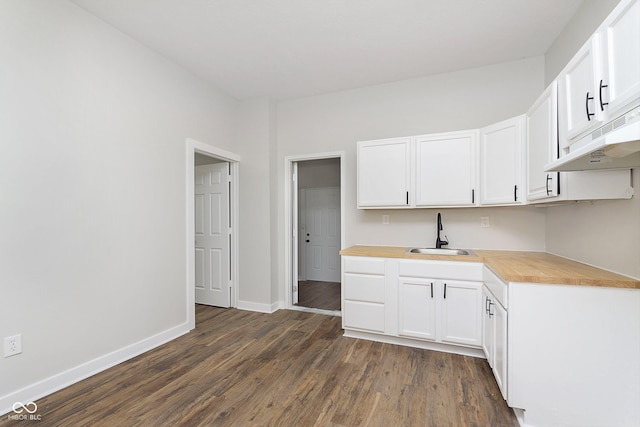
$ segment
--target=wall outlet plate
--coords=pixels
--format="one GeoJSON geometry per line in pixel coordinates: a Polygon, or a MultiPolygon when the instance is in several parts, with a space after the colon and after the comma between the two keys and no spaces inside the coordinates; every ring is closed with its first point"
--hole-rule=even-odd
{"type": "Polygon", "coordinates": [[[4,338],[4,358],[21,353],[22,352],[21,333],[16,335],[7,337],[4,338]]]}
{"type": "Polygon", "coordinates": [[[479,225],[483,228],[487,228],[490,227],[490,221],[488,216],[484,217],[481,217],[481,225],[479,225]]]}

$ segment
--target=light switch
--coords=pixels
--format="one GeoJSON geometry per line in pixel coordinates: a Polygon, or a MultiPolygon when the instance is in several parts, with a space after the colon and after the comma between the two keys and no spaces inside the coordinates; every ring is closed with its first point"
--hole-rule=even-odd
{"type": "Polygon", "coordinates": [[[389,224],[389,215],[382,215],[382,224],[389,224]]]}

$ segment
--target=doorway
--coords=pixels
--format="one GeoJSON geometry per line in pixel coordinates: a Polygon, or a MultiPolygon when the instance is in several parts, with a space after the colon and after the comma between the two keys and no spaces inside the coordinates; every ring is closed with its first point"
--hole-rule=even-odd
{"type": "Polygon", "coordinates": [[[341,261],[339,253],[343,242],[343,206],[342,153],[296,158],[289,158],[287,164],[289,170],[291,186],[288,201],[290,244],[288,248],[288,259],[290,264],[287,294],[290,308],[308,311],[314,311],[339,315],[341,311],[341,261]]]}
{"type": "Polygon", "coordinates": [[[186,282],[187,322],[190,330],[195,328],[195,303],[227,307],[235,307],[237,303],[238,263],[238,241],[239,169],[240,155],[191,139],[186,139],[186,244],[187,278],[186,282]]]}

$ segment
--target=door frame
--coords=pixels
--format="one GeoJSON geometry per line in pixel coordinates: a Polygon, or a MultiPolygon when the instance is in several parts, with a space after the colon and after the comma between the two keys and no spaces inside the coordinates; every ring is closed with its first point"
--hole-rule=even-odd
{"type": "Polygon", "coordinates": [[[297,199],[292,193],[292,188],[291,183],[293,179],[293,163],[303,161],[336,158],[340,159],[340,245],[343,249],[345,245],[345,229],[344,225],[345,217],[345,190],[346,186],[345,171],[345,151],[336,151],[332,152],[285,156],[285,176],[284,180],[285,184],[284,198],[285,206],[284,214],[285,222],[285,240],[284,244],[285,252],[285,268],[284,272],[285,276],[283,293],[285,297],[286,308],[294,310],[319,312],[337,315],[341,315],[341,311],[334,311],[298,307],[292,304],[292,296],[294,281],[297,283],[297,277],[293,278],[293,262],[298,262],[298,253],[294,253],[292,242],[294,235],[293,231],[292,202],[297,199]]]}
{"type": "Polygon", "coordinates": [[[229,206],[231,217],[231,235],[230,266],[231,278],[230,307],[236,307],[238,299],[239,270],[238,265],[239,245],[239,164],[241,157],[236,154],[187,137],[186,144],[185,166],[186,172],[186,254],[187,269],[186,274],[186,309],[188,326],[190,330],[195,329],[195,202],[194,198],[195,190],[194,176],[195,172],[195,154],[199,153],[228,162],[230,166],[230,194],[229,206]]]}

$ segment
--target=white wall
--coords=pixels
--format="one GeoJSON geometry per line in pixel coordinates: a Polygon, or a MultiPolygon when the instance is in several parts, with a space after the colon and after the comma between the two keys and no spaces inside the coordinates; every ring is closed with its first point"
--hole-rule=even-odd
{"type": "Polygon", "coordinates": [[[23,354],[0,359],[0,412],[12,392],[170,329],[186,325],[186,246],[185,139],[189,137],[234,151],[236,102],[67,1],[3,0],[0,4],[0,159],[0,337],[22,333],[23,354]]]}
{"type": "MultiPolygon", "coordinates": [[[[547,218],[546,239],[547,251],[596,266],[634,277],[640,278],[640,168],[633,170],[633,185],[636,194],[631,200],[609,201],[602,201],[547,208],[547,218]]],[[[552,81],[617,4],[620,0],[586,0],[546,54],[546,82],[552,81]]]]}
{"type": "Polygon", "coordinates": [[[237,133],[237,151],[242,157],[240,168],[240,210],[239,214],[240,228],[239,243],[240,247],[239,262],[239,296],[238,307],[261,311],[273,311],[272,303],[274,299],[271,288],[272,278],[272,233],[271,192],[273,171],[271,165],[273,130],[273,107],[271,102],[265,98],[241,102],[238,110],[237,133]]]}
{"type": "MultiPolygon", "coordinates": [[[[402,245],[432,245],[435,241],[435,218],[438,211],[433,209],[380,211],[356,210],[356,141],[381,138],[477,128],[524,113],[543,90],[544,64],[542,57],[538,57],[480,68],[282,102],[278,103],[278,170],[284,170],[284,156],[344,150],[346,171],[345,217],[346,246],[357,244],[402,245]],[[381,225],[382,213],[390,215],[391,224],[381,225]]],[[[520,250],[544,250],[545,208],[520,207],[516,208],[442,209],[447,234],[453,246],[475,248],[496,248],[520,250]],[[480,216],[491,216],[491,228],[480,229],[480,216]]],[[[278,194],[278,226],[284,231],[284,177],[279,177],[278,194]]],[[[280,265],[284,265],[284,237],[280,237],[279,244],[280,265]]],[[[284,276],[280,274],[279,283],[284,284],[284,276]]]]}

